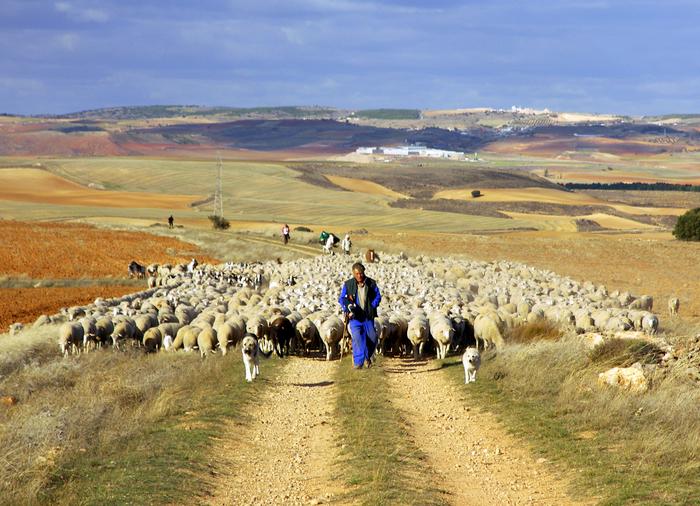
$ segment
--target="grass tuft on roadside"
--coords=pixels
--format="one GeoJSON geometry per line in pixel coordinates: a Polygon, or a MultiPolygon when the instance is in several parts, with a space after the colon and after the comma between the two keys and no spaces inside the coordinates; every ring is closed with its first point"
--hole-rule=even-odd
{"type": "Polygon", "coordinates": [[[340,472],[350,491],[340,501],[371,505],[404,504],[431,505],[444,503],[439,490],[430,483],[423,464],[425,457],[413,443],[409,433],[409,428],[399,412],[391,405],[385,374],[378,365],[370,369],[354,370],[349,361],[337,369],[335,380],[338,388],[336,415],[342,435],[340,472]]]}
{"type": "MultiPolygon", "coordinates": [[[[700,466],[697,461],[700,450],[700,390],[678,374],[653,374],[651,390],[641,396],[597,384],[597,375],[610,367],[622,365],[630,360],[655,356],[655,350],[636,342],[615,343],[591,355],[576,337],[559,341],[507,346],[500,350],[484,354],[478,382],[462,386],[478,402],[497,415],[508,428],[530,444],[534,453],[549,460],[555,468],[574,479],[574,493],[584,497],[596,497],[602,505],[643,504],[690,504],[696,502],[700,489],[700,466]]],[[[456,382],[463,385],[463,373],[455,366],[444,370],[456,382]]]]}
{"type": "Polygon", "coordinates": [[[589,354],[591,362],[599,364],[610,364],[610,367],[628,367],[637,362],[644,364],[654,364],[659,363],[665,352],[653,343],[640,339],[608,339],[601,344],[595,347],[589,354]]]}
{"type": "Polygon", "coordinates": [[[559,325],[549,320],[540,320],[540,321],[524,323],[517,325],[510,330],[505,339],[510,343],[516,343],[525,344],[537,341],[555,341],[561,339],[563,333],[559,325]]]}
{"type": "Polygon", "coordinates": [[[0,393],[14,395],[18,400],[16,405],[0,409],[0,477],[0,497],[9,504],[168,504],[190,502],[207,495],[211,474],[208,449],[224,421],[230,419],[245,422],[243,406],[269,384],[281,362],[269,361],[265,377],[251,385],[246,383],[239,353],[231,352],[226,357],[212,356],[203,361],[197,354],[163,353],[145,356],[142,350],[119,352],[108,350],[64,358],[59,356],[54,341],[49,347],[33,345],[27,359],[16,358],[5,363],[4,374],[0,379],[0,393]]]}

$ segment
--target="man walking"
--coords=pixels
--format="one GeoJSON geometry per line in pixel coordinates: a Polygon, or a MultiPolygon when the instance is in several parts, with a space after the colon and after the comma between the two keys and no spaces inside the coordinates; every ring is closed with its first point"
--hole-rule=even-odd
{"type": "Polygon", "coordinates": [[[169,229],[170,228],[171,230],[174,226],[174,219],[173,215],[170,215],[168,218],[169,229]]]}
{"type": "Polygon", "coordinates": [[[339,302],[348,320],[348,328],[352,339],[353,361],[355,368],[370,367],[377,343],[377,337],[374,326],[374,319],[377,314],[376,310],[381,301],[381,294],[374,280],[365,276],[365,266],[357,261],[352,267],[353,276],[344,283],[340,294],[339,302]]]}
{"type": "Polygon", "coordinates": [[[350,237],[348,233],[346,233],[342,242],[342,248],[344,252],[344,254],[349,255],[350,253],[351,245],[351,241],[350,237]]]}
{"type": "Polygon", "coordinates": [[[286,245],[290,239],[290,230],[288,224],[284,224],[282,228],[282,232],[283,240],[284,244],[286,245]]]}

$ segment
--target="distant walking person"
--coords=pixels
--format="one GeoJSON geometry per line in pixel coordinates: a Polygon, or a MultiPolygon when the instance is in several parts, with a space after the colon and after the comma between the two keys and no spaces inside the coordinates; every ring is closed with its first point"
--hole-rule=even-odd
{"type": "Polygon", "coordinates": [[[374,280],[365,276],[365,266],[357,261],[352,267],[353,277],[347,280],[343,285],[339,301],[348,321],[348,327],[352,340],[352,347],[354,368],[370,367],[377,344],[377,336],[374,325],[374,319],[377,314],[377,308],[381,301],[381,294],[374,280]]]}
{"type": "Polygon", "coordinates": [[[282,228],[282,233],[284,244],[286,245],[290,239],[290,231],[289,227],[286,223],[282,228]]]}
{"type": "Polygon", "coordinates": [[[344,238],[342,242],[342,248],[345,254],[348,255],[350,254],[351,246],[352,245],[349,234],[345,234],[344,238]]]}
{"type": "Polygon", "coordinates": [[[169,229],[170,228],[171,230],[174,226],[174,218],[171,214],[168,218],[169,229]]]}

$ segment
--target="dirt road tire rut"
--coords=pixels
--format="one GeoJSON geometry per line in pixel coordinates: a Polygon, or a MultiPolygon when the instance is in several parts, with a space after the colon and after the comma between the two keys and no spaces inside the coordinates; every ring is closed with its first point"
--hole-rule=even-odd
{"type": "MultiPolygon", "coordinates": [[[[290,357],[278,377],[271,378],[270,384],[257,401],[248,406],[250,421],[244,424],[231,423],[224,429],[214,449],[214,457],[217,462],[217,485],[207,503],[217,505],[300,505],[321,504],[332,501],[339,493],[338,482],[332,480],[332,464],[337,461],[337,448],[333,442],[333,417],[335,398],[333,387],[333,372],[339,363],[290,357]]],[[[261,365],[261,374],[265,375],[265,361],[261,365]]]]}
{"type": "Polygon", "coordinates": [[[468,393],[462,385],[455,384],[433,361],[425,362],[397,359],[388,359],[382,364],[386,371],[391,392],[392,404],[403,413],[416,444],[427,456],[427,464],[440,476],[441,488],[448,492],[447,502],[456,505],[562,505],[584,504],[573,500],[566,494],[566,483],[555,476],[544,459],[535,459],[522,442],[507,434],[492,415],[470,405],[468,393]]]}

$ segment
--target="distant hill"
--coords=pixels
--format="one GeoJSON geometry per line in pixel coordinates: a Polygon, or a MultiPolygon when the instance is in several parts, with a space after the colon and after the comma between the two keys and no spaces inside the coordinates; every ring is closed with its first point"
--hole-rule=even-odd
{"type": "Polygon", "coordinates": [[[443,129],[431,128],[415,130],[376,127],[332,120],[293,120],[246,120],[208,124],[181,124],[150,128],[134,129],[123,135],[113,137],[119,142],[157,142],[186,144],[209,143],[228,147],[262,151],[296,149],[308,147],[314,150],[332,152],[347,152],[361,146],[374,146],[410,143],[422,143],[434,148],[458,151],[474,151],[493,139],[496,134],[486,132],[481,135],[472,135],[443,129]]]}
{"type": "Polygon", "coordinates": [[[234,107],[212,107],[192,105],[153,105],[149,106],[127,106],[95,109],[55,116],[55,118],[68,119],[101,120],[134,120],[143,119],[203,117],[247,118],[298,119],[314,119],[323,118],[334,119],[344,115],[341,111],[331,108],[312,106],[291,106],[240,108],[234,107]]]}

